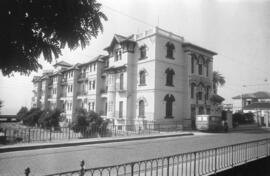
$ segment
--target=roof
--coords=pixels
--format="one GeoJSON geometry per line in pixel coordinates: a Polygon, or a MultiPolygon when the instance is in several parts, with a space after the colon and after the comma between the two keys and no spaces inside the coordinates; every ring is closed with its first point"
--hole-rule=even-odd
{"type": "Polygon", "coordinates": [[[108,56],[103,55],[99,55],[95,57],[91,59],[89,59],[91,60],[85,63],[80,64],[79,67],[82,66],[86,65],[90,63],[92,63],[98,61],[102,61],[104,57],[105,58],[108,56]]]}
{"type": "Polygon", "coordinates": [[[243,108],[246,110],[261,109],[270,109],[270,102],[258,102],[250,104],[243,108]]]}
{"type": "Polygon", "coordinates": [[[181,45],[185,48],[190,48],[188,47],[203,51],[204,52],[208,53],[212,55],[217,55],[217,53],[213,51],[206,49],[197,45],[193,44],[189,42],[186,42],[181,45]]]}
{"type": "Polygon", "coordinates": [[[210,101],[211,101],[215,103],[222,103],[225,99],[219,95],[217,94],[214,94],[210,95],[210,99],[209,97],[210,101]]]}
{"type": "Polygon", "coordinates": [[[133,38],[134,35],[127,36],[127,37],[117,34],[115,34],[109,46],[105,48],[104,49],[104,50],[108,50],[113,46],[115,42],[119,43],[130,42],[135,42],[133,38]]]}
{"type": "Polygon", "coordinates": [[[64,61],[61,61],[55,64],[53,65],[55,66],[59,66],[57,65],[62,66],[71,67],[72,65],[64,61]]]}
{"type": "Polygon", "coordinates": [[[238,95],[234,97],[231,98],[234,99],[270,99],[270,92],[260,91],[253,93],[248,93],[240,95],[238,95]]]}

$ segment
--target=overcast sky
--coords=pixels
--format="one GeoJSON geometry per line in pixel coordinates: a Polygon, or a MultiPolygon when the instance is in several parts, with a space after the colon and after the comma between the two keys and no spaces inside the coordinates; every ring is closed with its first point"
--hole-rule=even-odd
{"type": "MultiPolygon", "coordinates": [[[[92,39],[90,46],[86,48],[82,51],[80,48],[74,51],[64,50],[63,55],[57,60],[64,60],[72,64],[85,62],[100,54],[107,54],[103,49],[110,43],[114,34],[128,35],[142,32],[154,26],[159,26],[159,27],[184,37],[188,41],[219,53],[214,59],[214,69],[223,74],[226,80],[226,85],[219,89],[218,93],[226,99],[224,103],[232,103],[231,97],[243,93],[259,91],[270,91],[270,4],[270,0],[135,0],[101,0],[100,2],[104,5],[102,10],[108,16],[108,21],[104,23],[104,32],[99,35],[96,39],[92,39]]],[[[4,106],[2,110],[2,114],[16,114],[22,105],[30,107],[33,86],[31,81],[33,76],[40,73],[33,73],[28,76],[23,76],[16,74],[11,78],[0,76],[0,97],[4,102],[4,106]]],[[[44,69],[52,69],[51,65],[45,62],[40,57],[40,60],[43,65],[44,69]]]]}

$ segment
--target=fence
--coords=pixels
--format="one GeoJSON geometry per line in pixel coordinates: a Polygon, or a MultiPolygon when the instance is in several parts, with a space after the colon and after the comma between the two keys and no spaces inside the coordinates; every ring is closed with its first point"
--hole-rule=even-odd
{"type": "Polygon", "coordinates": [[[10,142],[28,142],[26,143],[34,142],[49,141],[62,140],[66,140],[84,138],[104,137],[121,136],[127,136],[157,134],[163,132],[169,132],[182,130],[182,125],[178,123],[162,124],[152,123],[154,124],[140,125],[110,125],[106,128],[79,128],[73,129],[69,127],[62,127],[54,129],[53,128],[49,129],[35,128],[16,128],[18,129],[7,128],[2,130],[5,137],[5,141],[10,142]]]}
{"type": "MultiPolygon", "coordinates": [[[[214,174],[233,167],[255,160],[266,157],[269,157],[270,153],[270,139],[264,139],[255,141],[220,147],[210,149],[187,153],[141,161],[134,162],[111,166],[95,168],[85,169],[85,162],[81,160],[80,166],[80,170],[58,173],[46,176],[116,176],[135,176],[140,175],[149,176],[147,175],[156,176],[172,176],[176,175],[185,176],[201,176],[205,175],[214,174]]],[[[29,167],[25,171],[25,175],[29,176],[31,171],[29,167]]]]}

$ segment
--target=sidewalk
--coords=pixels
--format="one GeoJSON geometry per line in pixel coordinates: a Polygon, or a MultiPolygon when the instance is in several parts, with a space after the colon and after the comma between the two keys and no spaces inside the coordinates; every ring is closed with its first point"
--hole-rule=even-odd
{"type": "Polygon", "coordinates": [[[50,148],[68,147],[72,146],[83,145],[95,144],[108,143],[120,142],[138,140],[143,140],[159,138],[175,137],[184,136],[195,135],[191,132],[165,132],[167,133],[162,133],[143,136],[135,136],[115,137],[94,138],[82,139],[67,140],[57,141],[46,142],[40,143],[42,142],[36,143],[22,143],[11,145],[6,145],[0,146],[0,153],[10,152],[28,150],[32,150],[50,148]]]}
{"type": "Polygon", "coordinates": [[[248,124],[246,125],[239,125],[238,127],[234,128],[233,128],[229,131],[235,132],[242,131],[257,130],[267,130],[267,128],[261,127],[256,124],[248,124]]]}

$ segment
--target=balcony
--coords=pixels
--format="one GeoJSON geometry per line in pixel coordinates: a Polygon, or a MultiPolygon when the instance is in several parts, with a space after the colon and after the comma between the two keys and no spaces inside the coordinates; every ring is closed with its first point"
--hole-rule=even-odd
{"type": "Polygon", "coordinates": [[[203,83],[207,85],[210,85],[211,87],[212,83],[212,82],[209,77],[207,77],[200,75],[189,75],[189,81],[192,82],[197,83],[195,84],[203,83]]]}
{"type": "Polygon", "coordinates": [[[78,96],[85,96],[89,93],[85,91],[80,91],[82,92],[78,92],[77,95],[78,96]]]}
{"type": "Polygon", "coordinates": [[[61,85],[66,85],[67,83],[67,78],[62,78],[61,81],[61,85]]]}
{"type": "Polygon", "coordinates": [[[65,92],[64,92],[60,94],[60,97],[67,97],[67,93],[65,92]]]}
{"type": "Polygon", "coordinates": [[[86,73],[82,73],[80,74],[79,74],[78,78],[78,82],[87,80],[86,75],[86,73]]]}

